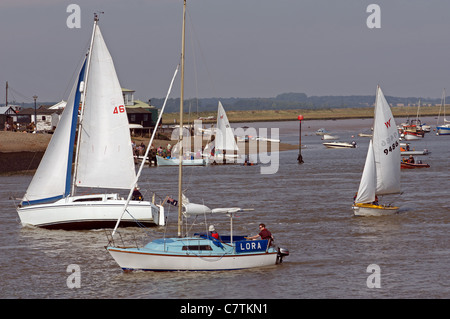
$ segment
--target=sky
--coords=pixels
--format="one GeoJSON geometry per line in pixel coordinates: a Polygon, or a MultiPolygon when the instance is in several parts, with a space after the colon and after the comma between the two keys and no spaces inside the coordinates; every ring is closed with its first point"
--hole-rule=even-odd
{"type": "MultiPolygon", "coordinates": [[[[185,98],[226,97],[274,97],[280,93],[297,92],[312,95],[374,95],[377,84],[381,86],[386,96],[440,98],[443,88],[450,87],[450,1],[445,0],[227,0],[187,0],[185,98]],[[367,10],[370,4],[378,4],[379,16],[376,11],[367,10]],[[379,23],[379,28],[369,28],[368,20],[379,23]]],[[[99,24],[113,60],[122,87],[135,90],[135,97],[142,100],[165,97],[172,77],[181,55],[182,0],[0,0],[0,41],[0,104],[5,102],[5,83],[10,83],[9,101],[32,102],[32,95],[38,95],[38,102],[60,101],[67,98],[82,59],[87,50],[92,30],[94,12],[102,11],[99,24]],[[68,28],[67,20],[75,12],[66,10],[72,3],[80,7],[79,28],[68,28]]],[[[179,77],[170,96],[180,97],[179,77]]]]}

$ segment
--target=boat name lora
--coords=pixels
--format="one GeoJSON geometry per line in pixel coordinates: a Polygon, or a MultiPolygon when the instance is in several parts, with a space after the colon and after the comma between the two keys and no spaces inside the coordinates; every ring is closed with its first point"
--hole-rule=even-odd
{"type": "Polygon", "coordinates": [[[261,251],[265,251],[267,248],[268,241],[266,240],[258,240],[254,241],[243,241],[237,242],[236,249],[237,252],[261,251]]]}

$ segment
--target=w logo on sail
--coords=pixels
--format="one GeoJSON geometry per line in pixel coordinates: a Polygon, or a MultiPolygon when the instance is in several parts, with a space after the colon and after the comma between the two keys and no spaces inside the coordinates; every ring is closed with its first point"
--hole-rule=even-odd
{"type": "Polygon", "coordinates": [[[391,122],[391,117],[387,122],[383,123],[385,124],[388,129],[391,125],[390,120],[391,122]]]}

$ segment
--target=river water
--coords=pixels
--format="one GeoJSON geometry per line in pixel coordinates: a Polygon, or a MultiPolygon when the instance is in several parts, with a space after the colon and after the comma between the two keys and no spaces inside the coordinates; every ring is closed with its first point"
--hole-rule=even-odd
{"type": "MultiPolygon", "coordinates": [[[[103,230],[83,231],[48,230],[21,227],[11,197],[22,197],[32,177],[23,175],[0,177],[0,266],[2,270],[0,298],[52,298],[215,299],[219,298],[236,299],[359,298],[450,298],[450,277],[449,273],[450,247],[449,243],[450,221],[449,172],[450,136],[437,136],[432,132],[419,141],[410,142],[413,148],[430,150],[432,154],[419,158],[432,166],[426,169],[402,170],[402,194],[383,198],[401,206],[401,213],[388,217],[353,217],[351,208],[353,197],[358,187],[369,139],[355,134],[371,131],[372,119],[361,120],[307,121],[302,122],[303,165],[297,163],[298,150],[273,153],[270,164],[251,166],[217,166],[184,168],[184,192],[191,202],[202,203],[212,208],[239,206],[256,210],[244,213],[234,220],[235,233],[252,235],[258,233],[258,224],[262,221],[273,234],[277,245],[289,249],[290,254],[282,264],[260,269],[218,272],[146,272],[124,273],[117,265],[104,248],[108,241],[103,230]],[[359,146],[354,149],[327,149],[313,132],[322,126],[345,141],[355,140],[359,146]],[[68,281],[73,265],[79,267],[79,285],[72,289],[68,281]],[[278,168],[274,174],[261,174],[261,169],[271,165],[278,168]]],[[[145,167],[140,183],[148,199],[154,191],[158,202],[168,195],[177,196],[177,168],[165,167],[153,168],[145,167]]],[[[281,142],[298,144],[299,121],[238,124],[261,128],[278,128],[281,142]]],[[[143,232],[138,227],[121,230],[124,238],[138,232],[138,242],[145,236],[162,236],[165,229],[154,227],[143,232]]],[[[228,232],[229,222],[226,217],[208,217],[207,224],[214,224],[221,235],[228,232]]],[[[176,233],[176,212],[173,207],[169,212],[168,233],[176,233]]],[[[204,230],[203,219],[195,222],[193,230],[204,230]]]]}

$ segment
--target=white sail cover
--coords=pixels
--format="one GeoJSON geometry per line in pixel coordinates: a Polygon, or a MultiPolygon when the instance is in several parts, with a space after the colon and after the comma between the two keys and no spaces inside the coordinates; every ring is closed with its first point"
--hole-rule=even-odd
{"type": "Polygon", "coordinates": [[[84,75],[85,63],[83,66],[69,96],[66,106],[61,116],[61,118],[51,139],[44,155],[22,201],[22,205],[50,202],[68,195],[69,194],[72,180],[72,163],[75,134],[78,118],[78,112],[80,97],[79,86],[83,79],[84,75]]]}
{"type": "Polygon", "coordinates": [[[355,198],[355,203],[371,203],[375,201],[376,181],[376,171],[374,157],[373,147],[372,140],[370,140],[364,168],[361,180],[356,199],[355,198]]]}
{"type": "Polygon", "coordinates": [[[376,167],[377,181],[376,194],[379,195],[396,193],[400,192],[400,167],[401,158],[399,140],[399,135],[397,127],[389,105],[386,100],[383,93],[378,86],[375,110],[373,136],[372,140],[376,167]]]}
{"type": "Polygon", "coordinates": [[[107,48],[99,28],[97,24],[94,31],[94,41],[90,52],[91,56],[90,68],[86,86],[86,98],[82,123],[81,137],[76,182],[77,187],[93,187],[127,189],[133,188],[136,178],[128,120],[121,89],[114,66],[113,61],[107,48]]]}
{"type": "Polygon", "coordinates": [[[233,130],[231,128],[227,116],[223,107],[220,100],[218,104],[217,125],[215,139],[215,145],[216,151],[220,151],[224,150],[231,151],[237,151],[238,149],[234,136],[233,130]]]}

